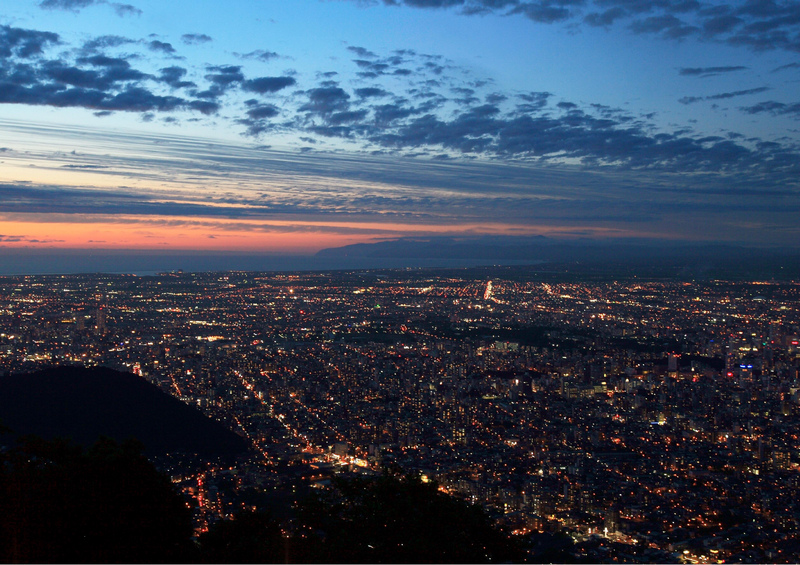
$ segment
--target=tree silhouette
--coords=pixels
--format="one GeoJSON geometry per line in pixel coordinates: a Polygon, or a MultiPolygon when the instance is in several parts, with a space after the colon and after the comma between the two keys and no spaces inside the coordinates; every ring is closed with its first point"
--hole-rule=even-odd
{"type": "Polygon", "coordinates": [[[335,480],[333,491],[311,496],[298,510],[299,526],[293,541],[292,560],[300,562],[401,563],[464,563],[521,561],[524,556],[519,546],[504,533],[494,528],[489,518],[480,507],[470,505],[439,491],[436,483],[424,483],[419,478],[410,476],[401,477],[386,474],[376,479],[335,480]]]}
{"type": "Polygon", "coordinates": [[[166,562],[192,559],[191,518],[188,508],[167,477],[161,475],[141,453],[141,444],[132,440],[120,444],[108,439],[101,439],[87,450],[63,440],[45,440],[28,436],[16,447],[0,454],[0,562],[166,562]]]}
{"type": "Polygon", "coordinates": [[[280,525],[266,513],[243,512],[236,515],[234,519],[218,522],[198,538],[203,562],[210,563],[283,563],[286,559],[286,541],[282,536],[280,525]]]}

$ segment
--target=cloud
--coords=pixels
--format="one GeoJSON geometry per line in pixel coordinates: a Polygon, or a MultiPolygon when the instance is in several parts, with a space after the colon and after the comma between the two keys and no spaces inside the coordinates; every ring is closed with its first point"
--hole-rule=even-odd
{"type": "Polygon", "coordinates": [[[780,66],[772,70],[774,71],[771,72],[776,72],[789,69],[793,69],[800,68],[800,63],[796,62],[792,63],[791,63],[780,66]]]}
{"type": "Polygon", "coordinates": [[[309,100],[297,110],[321,116],[329,116],[337,111],[346,111],[349,107],[349,103],[350,95],[345,92],[342,88],[334,85],[330,85],[312,89],[305,92],[309,100]]]}
{"type": "Polygon", "coordinates": [[[384,97],[390,95],[388,92],[381,88],[377,87],[365,87],[355,89],[356,95],[360,98],[365,98],[384,97]]]}
{"type": "Polygon", "coordinates": [[[609,28],[621,25],[638,34],[656,35],[669,40],[679,40],[691,36],[704,40],[742,46],[755,50],[785,50],[800,53],[800,4],[792,0],[739,0],[728,3],[711,4],[694,0],[385,0],[379,1],[349,0],[363,4],[395,6],[423,9],[458,9],[463,15],[477,15],[494,14],[506,16],[522,16],[540,24],[567,24],[609,28]]]}
{"type": "MultiPolygon", "coordinates": [[[[496,222],[498,217],[522,230],[534,226],[566,226],[572,230],[644,230],[656,236],[679,233],[688,238],[725,235],[741,240],[760,235],[743,225],[764,221],[791,231],[796,243],[797,190],[800,186],[797,155],[776,144],[751,149],[754,153],[716,174],[686,174],[681,169],[623,166],[568,165],[551,160],[541,167],[531,163],[481,159],[468,162],[452,159],[442,164],[430,159],[408,159],[398,155],[266,151],[237,144],[216,143],[210,152],[207,140],[180,135],[159,137],[155,146],[152,136],[80,129],[73,132],[59,130],[59,137],[95,149],[98,154],[54,155],[48,160],[66,183],[72,178],[62,164],[104,164],[110,168],[92,173],[120,179],[97,187],[86,187],[84,174],[79,177],[82,187],[17,185],[20,195],[0,189],[0,212],[11,219],[38,214],[61,214],[59,221],[98,221],[99,215],[117,222],[141,221],[161,225],[212,225],[222,218],[238,230],[257,229],[281,213],[283,218],[304,219],[322,227],[327,222],[361,221],[414,224],[419,230],[450,225],[460,232],[464,223],[496,222]],[[131,175],[149,180],[140,186],[159,186],[158,192],[123,186],[131,175]],[[757,152],[759,159],[778,161],[773,165],[752,160],[757,152]],[[117,192],[133,199],[117,199],[117,192]]],[[[722,154],[736,154],[738,150],[716,138],[695,138],[695,143],[722,154]]],[[[475,115],[506,121],[507,112],[488,109],[475,115]]],[[[37,133],[44,139],[54,136],[55,130],[50,126],[37,133]]],[[[556,121],[561,113],[549,106],[543,111],[556,121]]],[[[692,151],[691,142],[673,149],[674,153],[692,151]]],[[[768,242],[763,232],[755,241],[768,242]]],[[[656,139],[668,143],[681,137],[656,139]]],[[[458,156],[457,150],[437,153],[458,156]]],[[[557,125],[545,122],[544,129],[557,125]]]]}
{"type": "Polygon", "coordinates": [[[56,45],[60,43],[60,39],[57,33],[39,31],[13,27],[5,25],[0,25],[0,57],[9,58],[7,57],[16,56],[22,58],[29,58],[41,55],[46,48],[52,45],[56,45]]]}
{"type": "MultiPolygon", "coordinates": [[[[157,77],[133,68],[130,62],[135,56],[116,57],[106,54],[103,50],[133,43],[130,39],[117,36],[102,36],[86,42],[73,62],[62,52],[58,58],[46,59],[45,52],[50,47],[61,43],[57,34],[5,26],[0,28],[0,56],[5,56],[5,64],[0,74],[0,103],[42,105],[58,107],[81,107],[96,111],[102,116],[113,111],[142,112],[189,110],[207,114],[216,112],[219,107],[215,102],[166,95],[153,89],[149,83],[162,82],[173,88],[193,86],[190,82],[180,80],[186,71],[178,67],[169,67],[161,70],[161,76],[157,77]]],[[[156,47],[164,52],[168,43],[156,47]]]]}
{"type": "Polygon", "coordinates": [[[715,67],[705,67],[683,68],[679,69],[679,74],[683,76],[694,76],[703,77],[714,76],[719,74],[743,71],[749,68],[745,66],[717,66],[715,67]]]}
{"type": "Polygon", "coordinates": [[[254,99],[245,101],[246,113],[247,117],[238,119],[237,123],[246,126],[245,134],[252,137],[256,137],[275,128],[268,120],[280,115],[280,109],[276,106],[272,104],[266,104],[254,99]]]}
{"type": "MultiPolygon", "coordinates": [[[[519,3],[516,7],[512,9],[511,13],[520,13],[532,20],[539,23],[553,23],[565,21],[572,16],[572,12],[562,2],[555,2],[543,1],[541,2],[531,2],[519,3]]],[[[510,4],[509,2],[504,4],[510,4]]]]}
{"type": "Polygon", "coordinates": [[[199,98],[210,99],[216,99],[245,80],[244,75],[241,70],[241,66],[229,65],[214,66],[210,65],[205,69],[209,72],[203,77],[212,84],[207,90],[194,92],[194,95],[199,98]]]}
{"type": "Polygon", "coordinates": [[[195,82],[183,80],[183,77],[187,74],[187,70],[184,68],[176,66],[169,67],[163,68],[159,71],[160,74],[159,79],[174,89],[196,87],[195,82]]]}
{"type": "Polygon", "coordinates": [[[159,52],[171,55],[177,53],[173,46],[169,43],[157,40],[153,40],[148,43],[149,50],[156,52],[159,52]]]}
{"type": "Polygon", "coordinates": [[[254,92],[260,94],[274,93],[290,86],[296,85],[297,81],[293,77],[279,76],[277,77],[261,77],[247,80],[242,83],[242,89],[249,92],[254,92]]]}
{"type": "Polygon", "coordinates": [[[195,45],[208,43],[214,40],[208,35],[200,33],[189,33],[187,34],[183,34],[181,37],[182,42],[187,45],[195,45]]]}
{"type": "Polygon", "coordinates": [[[698,32],[698,28],[687,24],[677,17],[671,14],[663,14],[665,15],[652,16],[642,19],[634,20],[630,25],[630,29],[638,34],[653,34],[660,35],[666,39],[682,39],[698,32]]]}
{"type": "Polygon", "coordinates": [[[86,7],[97,4],[105,3],[104,0],[43,0],[38,4],[42,9],[75,11],[76,12],[86,7]]]}
{"type": "Polygon", "coordinates": [[[770,87],[757,87],[757,88],[735,91],[700,97],[689,96],[679,99],[679,102],[686,105],[702,101],[708,101],[729,99],[735,97],[756,94],[769,91],[770,87]]]}
{"type": "Polygon", "coordinates": [[[142,11],[133,5],[127,4],[108,2],[108,0],[42,0],[39,4],[39,8],[50,10],[61,10],[74,12],[76,13],[87,7],[95,5],[109,5],[119,17],[136,16],[142,15],[142,11]]]}
{"type": "Polygon", "coordinates": [[[258,60],[264,62],[268,62],[281,56],[277,53],[272,51],[262,50],[256,50],[251,52],[244,54],[235,53],[233,54],[241,59],[247,59],[258,60]]]}
{"type": "Polygon", "coordinates": [[[518,110],[524,113],[537,112],[546,106],[552,94],[548,92],[531,92],[529,93],[522,93],[517,96],[525,103],[518,105],[518,110]]]}
{"type": "Polygon", "coordinates": [[[255,119],[271,118],[277,116],[280,112],[278,108],[271,104],[252,104],[253,101],[247,101],[252,103],[248,105],[249,107],[247,114],[250,118],[255,119]]]}
{"type": "Polygon", "coordinates": [[[800,119],[800,103],[787,104],[774,101],[767,101],[750,106],[739,108],[743,111],[749,114],[754,114],[767,113],[774,116],[785,115],[789,115],[800,119]]]}
{"type": "MultiPolygon", "coordinates": [[[[679,132],[652,134],[645,124],[631,120],[626,116],[608,117],[591,115],[570,104],[561,104],[562,114],[558,116],[524,102],[521,107],[504,114],[499,107],[489,104],[467,109],[448,120],[432,114],[418,115],[407,113],[394,122],[384,122],[387,127],[367,129],[365,135],[369,141],[384,148],[443,151],[466,155],[470,154],[556,163],[566,159],[577,160],[589,166],[612,166],[626,168],[644,168],[677,171],[745,171],[756,165],[779,169],[790,166],[786,164],[778,166],[778,159],[765,166],[764,149],[756,150],[723,138],[693,137],[679,132]]],[[[788,157],[792,152],[782,147],[770,150],[788,157]]]]}
{"type": "Polygon", "coordinates": [[[124,45],[136,43],[134,40],[121,36],[113,35],[105,35],[89,40],[84,43],[82,50],[88,53],[93,53],[101,50],[118,47],[124,45]]]}
{"type": "MultiPolygon", "coordinates": [[[[295,76],[247,76],[240,65],[211,65],[201,69],[175,65],[145,72],[135,67],[144,59],[139,52],[114,55],[116,47],[133,45],[140,51],[152,48],[154,40],[139,44],[121,36],[103,36],[87,41],[79,51],[62,50],[52,58],[45,56],[61,43],[58,35],[0,26],[0,49],[7,53],[6,64],[0,73],[0,102],[85,108],[101,115],[119,111],[139,113],[143,119],[154,119],[157,113],[190,112],[211,116],[226,108],[222,118],[242,127],[245,135],[257,137],[271,131],[316,139],[345,137],[364,151],[467,159],[476,158],[556,166],[568,162],[590,169],[643,170],[737,174],[753,179],[788,177],[788,171],[798,172],[797,155],[790,145],[766,146],[754,138],[696,136],[692,131],[657,127],[650,116],[632,115],[620,109],[557,98],[548,91],[499,92],[496,86],[443,59],[401,49],[385,57],[359,47],[349,48],[356,71],[390,78],[380,81],[356,81],[350,84],[320,79],[314,87],[300,86],[295,76]],[[242,100],[247,93],[269,96],[268,102],[256,99],[242,100]],[[398,71],[413,73],[413,79],[406,81],[398,71]]],[[[796,105],[771,102],[741,109],[750,114],[797,115],[796,105]]],[[[769,88],[762,87],[680,99],[685,104],[759,94],[769,88]]],[[[746,70],[732,67],[680,68],[681,75],[697,77],[746,70]]],[[[625,2],[625,10],[639,18],[661,9],[644,2],[625,2]]],[[[579,2],[562,1],[557,4],[571,11],[582,9],[579,2]]],[[[175,51],[171,44],[160,42],[157,52],[175,51]]],[[[617,7],[616,0],[604,0],[609,7],[617,7]]],[[[518,4],[506,2],[503,9],[513,9],[518,4]]],[[[676,11],[682,8],[672,1],[669,8],[676,11]]]]}
{"type": "Polygon", "coordinates": [[[122,17],[133,16],[140,16],[143,12],[139,9],[132,5],[126,4],[112,3],[111,5],[114,10],[118,16],[122,17]]]}
{"type": "Polygon", "coordinates": [[[398,104],[384,104],[373,107],[374,119],[376,124],[380,126],[389,126],[416,114],[421,113],[418,109],[398,104]]]}
{"type": "Polygon", "coordinates": [[[364,58],[374,58],[378,56],[371,51],[363,47],[353,46],[348,46],[347,49],[348,50],[355,54],[359,57],[364,58]]]}
{"type": "MultiPolygon", "coordinates": [[[[356,74],[362,78],[367,78],[374,79],[383,76],[408,76],[412,74],[411,70],[403,66],[411,62],[410,58],[417,55],[412,51],[403,51],[401,50],[388,57],[378,58],[375,54],[370,52],[367,58],[354,59],[353,62],[362,70],[356,74]]],[[[354,49],[347,48],[356,53],[362,52],[360,49],[354,49]]]]}
{"type": "Polygon", "coordinates": [[[584,17],[584,21],[590,25],[596,27],[609,27],[618,20],[626,16],[626,11],[620,7],[616,7],[600,12],[593,12],[588,14],[584,17]]]}

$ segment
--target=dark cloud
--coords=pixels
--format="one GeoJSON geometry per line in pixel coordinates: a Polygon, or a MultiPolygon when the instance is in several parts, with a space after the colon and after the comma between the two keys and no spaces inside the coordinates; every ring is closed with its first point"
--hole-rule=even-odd
{"type": "Polygon", "coordinates": [[[420,110],[415,108],[411,108],[398,104],[385,104],[373,107],[375,123],[381,126],[393,125],[400,120],[403,120],[413,115],[420,113],[420,110]]]}
{"type": "Polygon", "coordinates": [[[133,5],[127,4],[108,2],[108,0],[42,0],[39,4],[40,8],[51,10],[61,10],[77,12],[89,6],[105,4],[110,6],[119,17],[136,16],[141,15],[142,11],[133,5]]]}
{"type": "Polygon", "coordinates": [[[277,116],[280,112],[278,108],[271,104],[253,104],[254,101],[247,101],[251,104],[248,104],[249,108],[246,113],[252,119],[258,119],[271,118],[277,116]]]}
{"type": "Polygon", "coordinates": [[[86,56],[78,58],[77,62],[81,64],[88,64],[97,67],[130,69],[130,64],[127,58],[123,57],[112,57],[100,54],[95,54],[97,55],[86,56]]]}
{"type": "Polygon", "coordinates": [[[386,74],[390,69],[390,65],[383,62],[377,62],[360,59],[353,60],[359,68],[364,69],[358,74],[363,77],[374,78],[386,74]]]}
{"type": "Polygon", "coordinates": [[[450,98],[453,102],[463,106],[471,106],[480,102],[480,97],[475,96],[475,92],[473,89],[460,87],[451,87],[450,91],[457,96],[450,98]]]}
{"type": "Polygon", "coordinates": [[[331,85],[312,89],[306,92],[308,101],[299,108],[299,111],[322,116],[329,116],[335,112],[347,111],[349,108],[349,102],[350,96],[341,88],[337,86],[331,85]]]}
{"type": "Polygon", "coordinates": [[[519,112],[526,113],[537,112],[546,106],[552,94],[548,92],[533,92],[520,94],[517,96],[524,102],[517,106],[519,112]]]}
{"type": "Polygon", "coordinates": [[[57,10],[78,11],[84,8],[92,5],[104,3],[104,0],[43,0],[38,4],[41,8],[46,9],[57,10]]]}
{"type": "Polygon", "coordinates": [[[770,90],[770,87],[757,87],[757,88],[735,91],[700,97],[690,96],[684,97],[679,100],[680,103],[685,104],[691,104],[696,102],[705,101],[723,100],[741,96],[756,94],[770,90]]]}
{"type": "MultiPolygon", "coordinates": [[[[576,104],[564,100],[555,106],[562,114],[553,116],[547,104],[550,93],[527,93],[520,96],[521,103],[508,113],[495,104],[486,104],[468,108],[449,119],[400,104],[385,104],[372,107],[371,120],[366,108],[360,113],[348,111],[330,112],[323,125],[316,124],[308,130],[319,135],[360,138],[385,149],[466,156],[473,155],[552,162],[570,158],[590,165],[656,169],[667,171],[747,171],[753,167],[766,166],[772,170],[800,168],[800,164],[791,162],[791,151],[780,146],[770,149],[769,165],[763,165],[765,147],[755,149],[723,137],[693,137],[690,132],[653,133],[647,123],[614,109],[601,106],[594,115],[586,113],[576,104]]],[[[764,108],[754,108],[750,112],[767,111],[789,114],[800,111],[797,107],[774,104],[764,108]]],[[[345,92],[326,91],[325,101],[335,100],[340,106],[346,103],[345,92]]],[[[714,95],[719,99],[746,94],[742,92],[714,95]]]]}
{"type": "Polygon", "coordinates": [[[371,51],[363,47],[353,46],[348,46],[347,49],[355,54],[359,57],[366,58],[374,58],[378,56],[371,51]]]}
{"type": "Polygon", "coordinates": [[[5,55],[5,65],[0,71],[0,102],[12,104],[44,105],[58,107],[80,107],[92,110],[102,117],[112,111],[143,112],[169,112],[179,110],[195,111],[207,114],[216,112],[219,108],[216,103],[165,95],[150,88],[148,84],[153,81],[166,83],[174,88],[192,86],[188,82],[180,80],[186,71],[177,67],[162,69],[159,78],[131,67],[132,56],[118,57],[105,54],[101,49],[132,43],[128,39],[115,36],[104,36],[85,43],[74,63],[64,58],[46,59],[44,53],[45,47],[59,43],[58,36],[50,33],[6,27],[0,27],[0,55],[5,55]]]}
{"type": "Polygon", "coordinates": [[[590,25],[596,27],[606,27],[610,26],[618,20],[627,15],[626,11],[620,7],[616,7],[600,12],[591,12],[585,16],[584,21],[590,25]]]}
{"type": "Polygon", "coordinates": [[[713,67],[698,67],[682,68],[679,70],[679,74],[685,76],[691,76],[706,77],[726,73],[748,70],[748,67],[744,66],[717,66],[713,67]]]}
{"type": "Polygon", "coordinates": [[[237,120],[238,124],[246,126],[245,135],[256,137],[270,130],[274,127],[268,120],[277,116],[280,114],[280,109],[276,106],[272,104],[266,104],[254,99],[245,101],[247,117],[237,120]]]}
{"type": "MultiPolygon", "coordinates": [[[[666,39],[678,40],[690,36],[747,47],[756,50],[781,49],[800,53],[800,4],[794,0],[740,0],[729,3],[710,4],[693,0],[382,0],[382,4],[427,9],[448,9],[457,8],[465,15],[494,13],[501,15],[520,15],[541,24],[582,23],[597,27],[608,27],[626,24],[634,33],[656,35],[666,39]]],[[[365,0],[350,0],[363,3],[365,0]]]]}
{"type": "Polygon", "coordinates": [[[268,62],[281,56],[277,53],[272,51],[262,50],[257,50],[244,54],[233,53],[238,57],[242,59],[249,59],[258,60],[264,62],[268,62]]]}
{"type": "Polygon", "coordinates": [[[137,43],[133,40],[125,37],[114,35],[105,35],[90,40],[84,43],[83,48],[83,52],[95,52],[106,49],[118,47],[128,44],[137,43]]]}
{"type": "MultiPolygon", "coordinates": [[[[361,58],[352,61],[362,70],[356,74],[362,78],[374,79],[383,76],[410,76],[414,72],[403,66],[412,62],[413,58],[418,57],[417,53],[409,50],[401,50],[393,52],[396,54],[388,57],[378,58],[372,53],[369,60],[361,58]]],[[[437,69],[441,66],[427,60],[421,67],[425,71],[437,73],[437,69]]]]}
{"type": "Polygon", "coordinates": [[[709,18],[702,23],[702,29],[704,34],[711,37],[729,33],[735,30],[735,29],[743,24],[744,20],[737,16],[731,14],[727,14],[709,18]]]}
{"type": "Polygon", "coordinates": [[[226,87],[234,83],[240,82],[244,80],[244,76],[241,71],[241,66],[227,65],[221,66],[210,66],[206,68],[211,72],[205,75],[205,78],[214,84],[217,85],[226,87]]]}
{"type": "Polygon", "coordinates": [[[249,92],[254,92],[259,94],[274,93],[288,87],[296,85],[297,80],[292,77],[278,76],[276,77],[261,77],[248,80],[242,83],[242,89],[249,92]]]}
{"type": "Polygon", "coordinates": [[[784,115],[789,115],[800,119],[800,103],[787,104],[774,101],[767,101],[747,107],[743,107],[740,109],[749,114],[754,114],[767,113],[775,116],[784,115]]]}
{"type": "Polygon", "coordinates": [[[375,87],[366,87],[362,88],[355,89],[356,95],[360,98],[367,98],[384,97],[389,95],[389,93],[381,88],[375,87]]]}
{"type": "Polygon", "coordinates": [[[792,63],[791,63],[780,66],[772,70],[774,71],[771,72],[776,72],[789,69],[800,69],[800,63],[796,62],[792,63]]]}
{"type": "Polygon", "coordinates": [[[194,92],[194,95],[199,98],[210,99],[217,99],[230,89],[244,81],[245,77],[241,71],[241,66],[229,65],[221,66],[208,66],[206,70],[210,71],[203,77],[212,84],[207,90],[194,92]]]}
{"type": "Polygon", "coordinates": [[[540,2],[527,2],[518,4],[510,13],[521,13],[533,21],[541,23],[552,23],[565,21],[571,17],[572,13],[562,2],[555,2],[544,1],[540,2]]]}
{"type": "Polygon", "coordinates": [[[100,107],[104,109],[130,111],[136,112],[157,111],[173,111],[186,106],[186,101],[180,98],[172,96],[164,96],[158,95],[142,87],[128,87],[121,92],[103,100],[100,107]]]}
{"type": "Polygon", "coordinates": [[[128,214],[152,214],[168,216],[198,215],[215,216],[240,216],[247,213],[242,207],[225,210],[207,203],[179,203],[154,199],[150,196],[125,190],[105,190],[101,191],[58,186],[45,186],[35,187],[27,185],[0,184],[0,210],[7,212],[28,211],[34,213],[44,213],[58,210],[65,214],[117,214],[121,212],[128,214]]]}
{"type": "Polygon", "coordinates": [[[681,39],[699,32],[698,28],[687,24],[672,14],[663,14],[665,15],[653,16],[633,21],[630,25],[631,30],[638,34],[656,34],[668,39],[681,39]]]}
{"type": "Polygon", "coordinates": [[[218,112],[221,106],[218,103],[206,100],[190,100],[185,102],[185,107],[191,110],[198,111],[203,114],[208,115],[214,114],[218,112]]]}
{"type": "Polygon", "coordinates": [[[142,80],[150,76],[131,68],[126,60],[105,58],[109,60],[92,63],[96,66],[100,66],[102,70],[87,70],[64,64],[59,61],[49,61],[41,66],[40,71],[44,78],[51,80],[55,83],[65,85],[102,90],[106,90],[120,83],[125,83],[142,80]]]}
{"type": "MultiPolygon", "coordinates": [[[[588,107],[564,99],[552,104],[550,92],[494,93],[492,84],[466,76],[450,62],[407,51],[396,51],[386,58],[352,48],[359,71],[388,77],[413,68],[419,79],[391,91],[371,83],[346,88],[333,80],[320,81],[315,88],[293,91],[289,96],[280,91],[298,85],[292,76],[246,77],[240,65],[207,66],[199,85],[188,79],[191,70],[180,66],[163,67],[154,76],[134,68],[138,55],[115,56],[112,48],[131,43],[126,37],[106,36],[89,41],[79,53],[65,51],[49,61],[44,53],[60,41],[57,35],[0,26],[0,49],[7,53],[4,67],[0,71],[0,102],[86,108],[102,115],[117,111],[136,112],[144,119],[152,119],[160,113],[186,111],[213,114],[220,110],[229,90],[275,95],[274,104],[252,99],[239,106],[239,119],[235,119],[250,137],[278,131],[310,136],[348,138],[365,149],[408,154],[537,162],[560,163],[565,160],[591,168],[597,166],[619,169],[656,169],[669,172],[723,171],[774,174],[799,168],[797,156],[783,145],[769,146],[752,139],[697,136],[690,130],[658,131],[648,116],[631,115],[619,109],[598,105],[588,107]]],[[[741,109],[749,114],[800,115],[799,105],[767,102],[741,109]]],[[[718,100],[766,92],[767,86],[680,100],[684,103],[718,100]]],[[[745,67],[680,68],[681,76],[702,76],[746,70],[745,67]]],[[[664,8],[647,7],[644,2],[627,2],[624,9],[642,22],[664,8]]],[[[549,5],[572,11],[581,9],[580,4],[562,0],[549,5]]],[[[621,7],[617,0],[602,0],[607,9],[621,7]]],[[[663,0],[678,14],[679,4],[663,0]]],[[[520,4],[508,2],[503,7],[509,10],[520,4]]]]}
{"type": "Polygon", "coordinates": [[[747,96],[751,94],[760,94],[769,90],[769,87],[765,86],[760,86],[757,88],[749,88],[746,90],[736,90],[732,92],[724,92],[720,94],[713,94],[710,96],[687,96],[677,101],[683,104],[691,104],[695,102],[699,102],[702,100],[726,100],[729,98],[734,98],[738,96],[747,96]]]}
{"type": "Polygon", "coordinates": [[[195,82],[183,80],[183,77],[187,74],[187,70],[181,67],[175,66],[163,68],[159,70],[159,80],[167,84],[174,89],[196,87],[195,82]]]}
{"type": "Polygon", "coordinates": [[[176,51],[173,46],[169,43],[157,40],[153,40],[148,43],[149,49],[155,52],[159,52],[169,54],[171,55],[177,52],[176,51]]]}
{"type": "Polygon", "coordinates": [[[363,109],[361,110],[337,112],[332,114],[327,118],[326,122],[331,125],[353,124],[363,121],[367,115],[368,111],[363,109]]]}
{"type": "Polygon", "coordinates": [[[13,27],[4,25],[0,25],[0,56],[5,58],[15,56],[22,58],[28,58],[37,56],[42,54],[44,49],[52,45],[56,45],[60,43],[59,35],[55,33],[13,27]]]}
{"type": "Polygon", "coordinates": [[[111,5],[114,10],[118,16],[122,17],[133,16],[140,16],[143,12],[139,9],[132,5],[126,4],[112,3],[111,5]]]}
{"type": "Polygon", "coordinates": [[[189,33],[187,34],[183,34],[181,37],[182,42],[187,45],[194,45],[208,43],[214,40],[208,35],[200,33],[189,33]]]}

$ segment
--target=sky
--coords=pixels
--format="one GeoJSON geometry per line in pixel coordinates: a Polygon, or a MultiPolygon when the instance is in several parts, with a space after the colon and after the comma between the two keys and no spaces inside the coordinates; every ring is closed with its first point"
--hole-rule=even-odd
{"type": "Polygon", "coordinates": [[[605,0],[172,0],[6,0],[0,18],[0,247],[8,249],[169,250],[215,253],[311,254],[323,248],[404,238],[548,237],[553,239],[677,243],[721,243],[765,247],[800,247],[800,3],[795,1],[605,0]]]}

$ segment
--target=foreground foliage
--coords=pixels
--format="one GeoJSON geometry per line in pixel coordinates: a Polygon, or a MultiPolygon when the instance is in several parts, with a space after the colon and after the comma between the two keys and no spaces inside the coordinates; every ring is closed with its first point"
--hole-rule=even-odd
{"type": "Polygon", "coordinates": [[[418,563],[423,562],[520,562],[525,556],[517,544],[494,526],[480,507],[470,506],[439,491],[434,483],[424,483],[417,477],[387,474],[373,479],[334,479],[332,488],[311,495],[296,507],[296,520],[283,525],[265,513],[241,513],[232,520],[219,522],[193,542],[190,511],[167,477],[159,473],[142,454],[141,444],[102,439],[87,450],[64,440],[44,440],[29,436],[10,449],[0,449],[0,562],[82,563],[157,562],[257,563],[276,562],[418,563]]]}
{"type": "Polygon", "coordinates": [[[160,562],[186,561],[194,558],[191,518],[188,508],[167,478],[158,472],[141,453],[141,445],[133,440],[120,444],[103,438],[87,450],[62,440],[49,441],[31,437],[25,439],[17,446],[0,454],[0,562],[160,562]]]}
{"type": "Polygon", "coordinates": [[[424,483],[417,477],[384,475],[376,479],[335,480],[334,489],[311,497],[299,509],[299,527],[294,540],[297,561],[314,562],[389,563],[452,562],[465,563],[521,561],[523,552],[507,535],[496,529],[480,507],[469,505],[439,491],[435,483],[424,483]]]}

